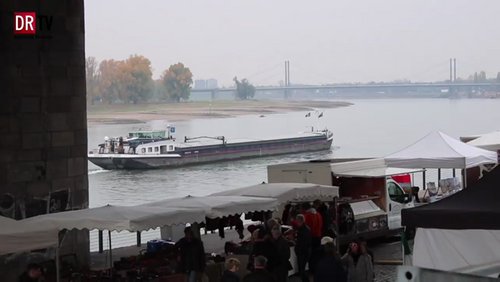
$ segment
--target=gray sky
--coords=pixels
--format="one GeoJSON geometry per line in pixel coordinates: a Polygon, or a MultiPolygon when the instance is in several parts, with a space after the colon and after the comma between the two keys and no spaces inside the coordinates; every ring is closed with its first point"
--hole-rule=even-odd
{"type": "Polygon", "coordinates": [[[361,82],[403,79],[415,81],[430,81],[446,79],[448,75],[448,61],[450,57],[457,57],[457,75],[464,77],[475,71],[485,70],[488,76],[494,76],[500,69],[500,0],[370,0],[356,1],[312,0],[131,0],[86,0],[85,4],[86,22],[86,54],[99,59],[123,59],[132,54],[141,54],[151,59],[156,79],[171,64],[181,62],[190,67],[195,79],[217,78],[222,85],[230,86],[235,75],[259,85],[276,85],[283,78],[284,60],[290,61],[292,83],[316,84],[338,82],[361,82]]]}

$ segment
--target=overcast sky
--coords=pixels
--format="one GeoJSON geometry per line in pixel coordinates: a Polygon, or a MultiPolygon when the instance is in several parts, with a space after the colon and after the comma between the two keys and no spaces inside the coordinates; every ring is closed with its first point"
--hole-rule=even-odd
{"type": "Polygon", "coordinates": [[[413,81],[427,81],[442,80],[449,77],[449,57],[457,57],[458,76],[466,77],[475,71],[485,70],[488,76],[495,76],[500,70],[500,0],[372,0],[356,1],[312,0],[86,0],[85,4],[86,22],[86,55],[99,59],[123,59],[132,54],[144,55],[151,60],[155,79],[172,63],[182,62],[192,70],[195,79],[215,78],[223,85],[232,85],[232,77],[246,78],[258,85],[275,85],[284,78],[284,60],[290,60],[291,83],[320,84],[325,83],[383,81],[399,79],[409,79],[413,81]]]}

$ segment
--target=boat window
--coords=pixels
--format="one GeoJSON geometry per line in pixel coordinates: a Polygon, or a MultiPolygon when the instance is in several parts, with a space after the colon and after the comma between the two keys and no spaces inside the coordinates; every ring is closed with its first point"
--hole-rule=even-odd
{"type": "Polygon", "coordinates": [[[144,148],[142,148],[141,151],[142,153],[146,153],[146,149],[144,148]]]}
{"type": "Polygon", "coordinates": [[[155,147],[155,152],[159,152],[159,147],[155,147]]]}
{"type": "Polygon", "coordinates": [[[173,145],[169,145],[169,149],[167,150],[172,151],[174,150],[174,146],[173,145]]]}
{"type": "Polygon", "coordinates": [[[166,153],[167,147],[166,145],[162,145],[161,147],[160,145],[160,153],[162,154],[166,153]]]}
{"type": "Polygon", "coordinates": [[[148,152],[152,152],[152,147],[148,147],[148,152]]]}

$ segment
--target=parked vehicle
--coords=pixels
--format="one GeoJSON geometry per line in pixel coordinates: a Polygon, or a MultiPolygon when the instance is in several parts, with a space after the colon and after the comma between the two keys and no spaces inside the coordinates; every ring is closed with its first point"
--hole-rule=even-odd
{"type": "Polygon", "coordinates": [[[334,225],[341,242],[347,241],[362,237],[366,239],[398,233],[401,229],[401,209],[414,207],[413,198],[390,176],[405,174],[411,174],[423,171],[423,169],[403,169],[387,167],[383,159],[334,159],[332,160],[302,162],[274,165],[268,166],[268,179],[269,183],[287,182],[312,183],[335,186],[339,186],[339,198],[331,202],[336,205],[336,212],[334,225]]]}

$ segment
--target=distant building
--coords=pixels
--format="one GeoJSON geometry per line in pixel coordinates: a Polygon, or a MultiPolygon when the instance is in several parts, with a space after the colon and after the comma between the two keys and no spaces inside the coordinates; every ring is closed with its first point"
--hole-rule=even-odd
{"type": "Polygon", "coordinates": [[[194,89],[206,89],[207,87],[206,80],[195,80],[194,85],[194,89]]]}
{"type": "Polygon", "coordinates": [[[206,79],[208,80],[198,79],[200,80],[195,80],[194,85],[194,89],[211,89],[218,88],[218,81],[215,79],[206,79]]]}
{"type": "Polygon", "coordinates": [[[206,86],[209,90],[210,89],[218,88],[218,81],[215,79],[210,79],[206,80],[206,86]]]}

